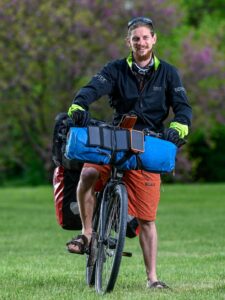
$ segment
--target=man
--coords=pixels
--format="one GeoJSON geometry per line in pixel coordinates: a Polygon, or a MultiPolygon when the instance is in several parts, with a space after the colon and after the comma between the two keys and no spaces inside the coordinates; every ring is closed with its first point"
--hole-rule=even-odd
{"type": "MultiPolygon", "coordinates": [[[[87,111],[90,104],[104,95],[109,95],[110,103],[115,112],[113,121],[115,125],[119,123],[123,115],[131,113],[137,115],[136,129],[141,130],[147,128],[151,131],[165,133],[165,138],[175,143],[188,135],[192,112],[179,76],[175,68],[169,64],[157,58],[153,53],[153,47],[156,43],[157,39],[151,19],[143,17],[139,17],[131,20],[128,24],[127,44],[131,51],[127,59],[116,60],[107,64],[100,72],[95,75],[89,83],[78,92],[68,113],[76,122],[87,117],[87,111]],[[171,106],[174,113],[174,118],[168,129],[164,130],[163,122],[167,117],[171,106]]],[[[157,209],[160,196],[160,175],[138,170],[126,171],[123,179],[128,191],[129,202],[128,207],[129,214],[135,216],[138,220],[140,228],[139,240],[142,249],[147,276],[147,288],[168,288],[166,284],[158,280],[156,270],[157,244],[157,234],[155,222],[157,209]]],[[[73,253],[83,254],[90,241],[93,229],[91,224],[95,200],[96,183],[100,181],[104,185],[109,175],[110,166],[102,166],[90,164],[85,164],[82,170],[77,190],[77,195],[83,228],[82,233],[67,244],[68,250],[73,253]]]]}

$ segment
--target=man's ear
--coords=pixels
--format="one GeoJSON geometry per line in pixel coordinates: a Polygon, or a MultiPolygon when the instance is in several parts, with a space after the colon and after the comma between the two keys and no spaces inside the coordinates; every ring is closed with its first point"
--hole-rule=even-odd
{"type": "Polygon", "coordinates": [[[157,36],[156,33],[154,33],[153,38],[154,39],[153,44],[156,44],[157,40],[157,36]]]}
{"type": "Polygon", "coordinates": [[[126,37],[125,41],[128,48],[132,47],[131,46],[130,41],[128,37],[126,37]]]}

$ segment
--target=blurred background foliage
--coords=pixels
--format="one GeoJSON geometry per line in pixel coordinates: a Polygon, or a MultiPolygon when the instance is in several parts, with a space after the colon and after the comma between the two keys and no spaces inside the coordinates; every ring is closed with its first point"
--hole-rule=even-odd
{"type": "MultiPolygon", "coordinates": [[[[0,92],[0,184],[30,184],[35,185],[51,182],[53,167],[51,156],[52,136],[55,115],[59,112],[67,111],[76,92],[109,60],[126,56],[128,52],[125,41],[128,20],[135,16],[144,15],[153,19],[158,37],[158,41],[155,51],[157,56],[175,65],[179,70],[188,93],[194,114],[192,130],[187,144],[179,153],[175,177],[165,176],[166,181],[225,181],[225,89],[224,85],[225,63],[224,57],[225,43],[224,35],[225,27],[225,4],[223,0],[169,0],[134,1],[116,0],[112,1],[96,0],[0,0],[0,63],[1,69],[0,92]]],[[[103,98],[92,105],[91,112],[94,117],[110,119],[111,113],[107,99],[103,98]]]]}

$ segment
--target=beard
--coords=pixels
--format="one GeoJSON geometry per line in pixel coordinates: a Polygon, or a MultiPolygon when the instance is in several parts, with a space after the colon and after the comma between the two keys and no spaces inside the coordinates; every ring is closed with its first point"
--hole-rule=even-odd
{"type": "Polygon", "coordinates": [[[134,56],[137,60],[138,61],[145,61],[151,58],[152,54],[152,49],[149,49],[148,52],[142,55],[141,55],[137,52],[139,51],[135,52],[134,56]]]}

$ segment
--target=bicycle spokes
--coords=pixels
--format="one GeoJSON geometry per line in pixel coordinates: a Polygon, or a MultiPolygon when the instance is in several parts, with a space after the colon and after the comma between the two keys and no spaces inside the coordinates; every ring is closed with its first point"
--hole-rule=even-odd
{"type": "Polygon", "coordinates": [[[124,243],[126,231],[127,202],[127,195],[123,185],[117,185],[114,190],[108,197],[107,201],[105,203],[106,206],[104,210],[105,214],[101,223],[105,227],[101,228],[102,237],[99,241],[99,245],[97,262],[96,269],[96,290],[101,293],[107,292],[112,290],[115,284],[119,269],[124,243]]]}

